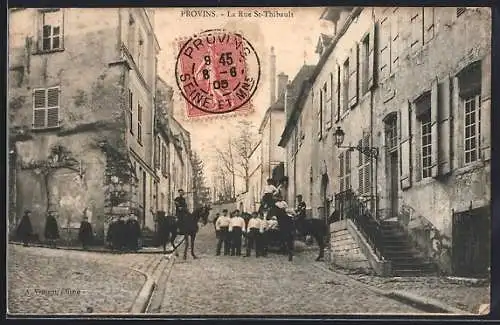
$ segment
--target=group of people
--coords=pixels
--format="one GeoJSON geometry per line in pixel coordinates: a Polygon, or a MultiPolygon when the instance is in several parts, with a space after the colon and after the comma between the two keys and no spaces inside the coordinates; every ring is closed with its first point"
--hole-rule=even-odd
{"type": "Polygon", "coordinates": [[[107,232],[106,239],[109,245],[113,250],[122,251],[137,251],[139,248],[139,242],[142,235],[141,228],[136,216],[133,214],[129,214],[131,215],[125,216],[121,215],[113,219],[110,224],[107,232]]]}
{"type": "Polygon", "coordinates": [[[247,238],[246,251],[245,257],[250,256],[253,249],[255,250],[256,257],[267,256],[267,242],[266,233],[270,228],[272,222],[267,222],[262,213],[254,212],[247,221],[242,217],[240,211],[236,210],[228,215],[228,210],[224,209],[221,216],[218,212],[215,219],[215,225],[216,235],[218,239],[216,251],[217,256],[221,255],[222,246],[224,255],[241,256],[242,240],[243,235],[247,238]]]}
{"type": "MultiPolygon", "coordinates": [[[[124,215],[114,219],[109,226],[107,234],[107,241],[112,248],[120,251],[127,250],[136,251],[139,247],[139,240],[141,236],[141,228],[136,216],[132,214],[126,217],[124,215]]],[[[31,211],[26,209],[16,231],[16,237],[23,242],[23,246],[29,246],[29,243],[37,241],[37,234],[35,234],[31,220],[31,211]]],[[[49,211],[47,214],[44,232],[44,238],[52,247],[56,247],[56,243],[60,238],[60,233],[55,211],[49,211]]],[[[83,216],[78,232],[78,240],[84,249],[88,248],[92,245],[94,238],[94,234],[91,223],[89,221],[87,216],[83,216]]]]}

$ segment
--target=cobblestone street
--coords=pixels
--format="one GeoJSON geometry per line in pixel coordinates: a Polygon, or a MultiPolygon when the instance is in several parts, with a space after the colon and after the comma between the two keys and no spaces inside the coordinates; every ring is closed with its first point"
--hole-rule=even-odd
{"type": "Polygon", "coordinates": [[[143,254],[107,254],[32,247],[26,247],[15,245],[8,245],[8,312],[25,314],[86,313],[127,313],[146,280],[145,276],[140,271],[146,271],[154,267],[161,255],[143,254]]]}
{"type": "Polygon", "coordinates": [[[316,251],[298,252],[293,262],[289,262],[285,256],[270,254],[267,258],[215,256],[215,236],[212,227],[206,226],[201,229],[197,239],[195,251],[200,259],[194,260],[189,256],[187,261],[182,261],[182,256],[176,260],[165,287],[157,292],[152,302],[149,312],[167,314],[254,314],[258,315],[273,314],[331,314],[380,313],[386,314],[409,313],[421,313],[421,311],[410,306],[376,294],[354,281],[346,280],[346,276],[336,274],[315,266],[314,261],[316,251]]]}

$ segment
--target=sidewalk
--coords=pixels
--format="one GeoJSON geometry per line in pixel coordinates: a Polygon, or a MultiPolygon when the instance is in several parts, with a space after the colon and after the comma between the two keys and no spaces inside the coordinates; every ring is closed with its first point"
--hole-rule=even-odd
{"type": "Polygon", "coordinates": [[[332,269],[339,273],[347,275],[353,279],[384,291],[389,292],[397,298],[404,299],[410,301],[418,301],[419,303],[438,304],[464,311],[469,313],[478,314],[481,305],[490,303],[490,283],[486,280],[472,280],[447,277],[430,276],[414,277],[381,277],[373,275],[360,274],[344,269],[334,267],[332,269]]]}
{"type": "MultiPolygon", "coordinates": [[[[149,254],[163,254],[163,247],[143,247],[136,251],[123,251],[123,252],[110,249],[111,248],[100,246],[91,246],[84,250],[82,247],[76,246],[68,246],[60,245],[53,247],[46,243],[30,243],[29,246],[32,247],[39,247],[64,250],[79,251],[91,252],[106,253],[120,254],[120,253],[149,254]]],[[[173,251],[171,245],[167,245],[167,249],[166,253],[170,255],[173,251]]],[[[9,245],[23,245],[21,242],[9,241],[9,245]]]]}

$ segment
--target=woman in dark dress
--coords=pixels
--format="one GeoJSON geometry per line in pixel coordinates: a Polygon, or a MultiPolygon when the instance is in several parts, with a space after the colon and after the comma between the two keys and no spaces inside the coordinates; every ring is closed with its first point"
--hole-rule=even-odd
{"type": "Polygon", "coordinates": [[[80,225],[79,231],[78,238],[82,245],[83,249],[87,249],[87,247],[91,244],[93,235],[92,231],[92,227],[90,223],[88,221],[88,217],[85,216],[82,221],[80,225]]]}
{"type": "Polygon", "coordinates": [[[24,246],[28,246],[28,244],[32,236],[33,230],[30,218],[31,214],[31,210],[25,210],[24,214],[18,226],[16,235],[18,239],[22,240],[24,246]]]}
{"type": "Polygon", "coordinates": [[[49,211],[49,212],[46,219],[45,230],[45,238],[52,244],[50,245],[54,247],[56,246],[55,241],[60,238],[58,226],[54,211],[49,211]]]}

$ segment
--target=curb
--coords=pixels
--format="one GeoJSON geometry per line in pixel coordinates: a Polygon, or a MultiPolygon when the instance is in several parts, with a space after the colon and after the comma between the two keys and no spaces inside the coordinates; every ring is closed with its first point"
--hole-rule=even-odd
{"type": "Polygon", "coordinates": [[[420,296],[407,292],[394,290],[396,291],[388,291],[385,295],[391,298],[404,302],[408,302],[412,304],[425,311],[436,313],[440,313],[460,315],[477,315],[467,311],[450,306],[443,303],[437,300],[430,298],[420,296]]]}
{"type": "Polygon", "coordinates": [[[172,255],[164,255],[152,273],[151,275],[141,271],[135,270],[145,275],[147,280],[140,291],[131,308],[130,311],[133,314],[141,314],[147,311],[151,301],[154,292],[158,285],[158,281],[164,271],[167,267],[169,268],[168,273],[171,269],[171,265],[176,257],[172,255]]]}
{"type": "Polygon", "coordinates": [[[435,313],[460,315],[471,316],[476,314],[447,305],[437,300],[416,295],[408,292],[395,290],[386,290],[380,289],[360,281],[344,274],[336,272],[323,265],[313,264],[319,268],[331,272],[344,277],[359,284],[365,288],[379,295],[383,296],[409,304],[413,305],[417,308],[427,312],[435,313]]]}

